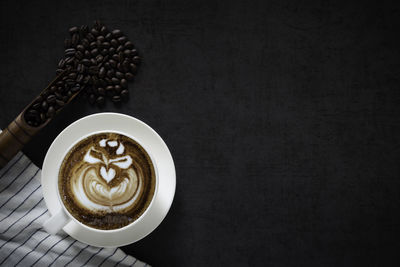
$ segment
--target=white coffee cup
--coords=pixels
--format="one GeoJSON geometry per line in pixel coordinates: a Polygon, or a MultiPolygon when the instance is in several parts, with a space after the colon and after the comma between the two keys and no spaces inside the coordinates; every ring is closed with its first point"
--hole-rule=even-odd
{"type": "Polygon", "coordinates": [[[116,113],[98,113],[81,119],[68,126],[53,142],[47,153],[43,164],[42,175],[42,187],[45,201],[52,216],[42,225],[49,234],[55,234],[62,229],[77,240],[91,245],[103,247],[113,247],[125,245],[138,241],[151,232],[159,225],[166,215],[172,203],[176,185],[175,170],[171,154],[163,141],[156,132],[144,123],[130,116],[116,113]],[[97,229],[86,225],[75,218],[67,209],[61,199],[58,187],[58,174],[62,161],[69,150],[77,143],[87,137],[100,132],[113,132],[125,135],[139,143],[149,155],[155,169],[156,179],[155,191],[151,203],[139,218],[126,226],[117,229],[105,230],[97,229]]]}
{"type": "MultiPolygon", "coordinates": [[[[155,171],[155,190],[151,201],[149,205],[146,209],[141,216],[131,223],[125,226],[120,228],[107,230],[103,230],[91,227],[86,225],[75,218],[68,210],[65,206],[61,198],[61,194],[59,191],[59,187],[57,187],[57,191],[58,199],[62,207],[59,212],[50,217],[43,225],[43,227],[48,233],[53,235],[57,233],[68,223],[72,220],[91,231],[99,233],[106,231],[108,232],[113,231],[123,231],[127,228],[132,227],[144,216],[146,216],[146,211],[151,208],[154,199],[157,194],[158,188],[158,175],[157,166],[153,159],[151,155],[140,142],[139,140],[135,140],[131,137],[129,137],[140,145],[146,152],[149,156],[155,171]]],[[[127,134],[119,132],[111,131],[106,132],[95,132],[83,137],[75,142],[65,154],[63,159],[71,149],[78,143],[82,140],[95,134],[104,133],[114,133],[121,134],[127,136],[127,134]]],[[[61,167],[61,163],[58,168],[59,170],[61,167]]]]}

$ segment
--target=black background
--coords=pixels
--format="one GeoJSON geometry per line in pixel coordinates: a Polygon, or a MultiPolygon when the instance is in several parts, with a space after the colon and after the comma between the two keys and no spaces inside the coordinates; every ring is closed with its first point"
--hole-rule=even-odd
{"type": "Polygon", "coordinates": [[[67,125],[86,115],[103,111],[116,111],[136,117],[152,126],[165,140],[175,160],[177,175],[176,195],[171,210],[161,225],[148,237],[122,249],[141,260],[156,266],[316,266],[395,265],[400,242],[396,233],[399,228],[400,177],[399,166],[400,135],[399,50],[399,8],[384,1],[345,2],[331,1],[142,1],[31,1],[1,0],[0,5],[0,66],[1,74],[0,97],[0,127],[4,128],[19,112],[54,76],[55,67],[63,52],[63,41],[70,26],[92,23],[98,17],[109,27],[122,29],[136,45],[144,59],[136,80],[130,86],[132,95],[128,103],[119,108],[110,104],[103,109],[91,106],[82,99],[75,101],[23,150],[39,167],[51,142],[67,125]]]}

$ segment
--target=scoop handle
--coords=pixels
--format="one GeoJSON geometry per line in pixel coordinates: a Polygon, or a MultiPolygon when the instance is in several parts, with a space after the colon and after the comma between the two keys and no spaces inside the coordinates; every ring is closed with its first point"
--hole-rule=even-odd
{"type": "Polygon", "coordinates": [[[31,139],[43,126],[36,127],[32,127],[27,124],[23,118],[23,111],[17,118],[8,125],[0,134],[0,168],[4,167],[31,139]]]}

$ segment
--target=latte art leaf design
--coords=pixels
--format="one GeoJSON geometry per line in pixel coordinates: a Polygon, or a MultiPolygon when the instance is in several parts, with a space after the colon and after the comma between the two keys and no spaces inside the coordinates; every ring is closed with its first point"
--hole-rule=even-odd
{"type": "Polygon", "coordinates": [[[124,135],[110,132],[104,132],[89,136],[74,145],[65,157],[59,172],[59,190],[63,202],[70,213],[81,222],[91,227],[102,229],[117,229],[133,222],[142,215],[149,206],[154,196],[156,185],[156,175],[153,163],[150,157],[141,145],[134,140],[124,135]]]}
{"type": "MultiPolygon", "coordinates": [[[[143,174],[140,168],[134,168],[131,166],[133,162],[131,155],[123,155],[113,158],[108,155],[103,151],[99,150],[92,146],[88,150],[80,167],[75,168],[74,179],[70,180],[72,191],[75,192],[75,196],[82,206],[88,209],[102,211],[119,211],[128,208],[134,203],[138,196],[142,186],[143,174]]],[[[125,151],[123,144],[114,140],[110,141],[102,139],[99,143],[100,147],[118,147],[116,154],[121,154],[125,151]]]]}

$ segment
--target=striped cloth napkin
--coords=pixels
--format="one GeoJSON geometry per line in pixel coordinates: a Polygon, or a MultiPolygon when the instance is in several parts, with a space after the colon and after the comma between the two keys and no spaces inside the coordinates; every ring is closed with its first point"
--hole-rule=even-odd
{"type": "Polygon", "coordinates": [[[44,201],[39,180],[41,175],[41,170],[32,163],[26,156],[19,152],[4,168],[0,169],[0,266],[122,266],[148,266],[148,265],[124,253],[120,248],[100,248],[87,245],[74,239],[63,232],[56,235],[50,235],[42,229],[42,223],[50,217],[44,201]]]}

